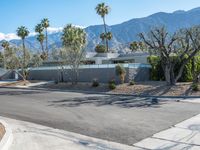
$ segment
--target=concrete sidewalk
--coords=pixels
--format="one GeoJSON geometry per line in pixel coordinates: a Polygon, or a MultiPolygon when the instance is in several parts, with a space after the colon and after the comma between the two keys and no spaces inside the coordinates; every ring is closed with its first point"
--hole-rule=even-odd
{"type": "Polygon", "coordinates": [[[17,88],[23,88],[21,89],[26,88],[24,89],[28,88],[26,89],[31,88],[39,88],[41,86],[51,83],[55,82],[53,81],[42,81],[34,83],[30,83],[27,85],[21,85],[13,86],[17,88]]]}
{"type": "Polygon", "coordinates": [[[0,82],[0,86],[7,84],[15,83],[17,81],[15,80],[1,80],[0,82]]]}
{"type": "Polygon", "coordinates": [[[108,141],[98,139],[81,135],[74,133],[56,129],[27,122],[10,119],[2,117],[0,117],[0,120],[2,120],[6,121],[9,125],[13,133],[13,141],[9,149],[10,150],[142,150],[142,149],[134,147],[108,141]]]}
{"type": "Polygon", "coordinates": [[[141,148],[145,148],[149,150],[200,150],[200,115],[198,115],[180,123],[169,129],[158,133],[149,138],[143,140],[133,145],[141,148]]]}

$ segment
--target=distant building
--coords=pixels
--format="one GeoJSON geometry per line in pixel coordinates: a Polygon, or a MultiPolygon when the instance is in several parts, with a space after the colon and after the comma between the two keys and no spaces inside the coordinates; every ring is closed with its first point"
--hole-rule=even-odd
{"type": "MultiPolygon", "coordinates": [[[[98,65],[103,64],[111,64],[124,63],[128,64],[129,63],[141,63],[146,64],[148,63],[147,59],[149,55],[148,53],[142,52],[131,53],[125,54],[121,53],[103,53],[89,52],[86,54],[86,58],[84,62],[82,63],[87,64],[94,64],[98,65]]],[[[56,61],[52,60],[53,61],[44,61],[42,65],[43,66],[58,66],[62,63],[60,61],[56,61]]]]}
{"type": "Polygon", "coordinates": [[[138,52],[136,53],[123,54],[115,53],[87,53],[86,58],[86,64],[108,64],[125,63],[148,63],[147,58],[149,55],[148,53],[142,52],[138,52]]]}

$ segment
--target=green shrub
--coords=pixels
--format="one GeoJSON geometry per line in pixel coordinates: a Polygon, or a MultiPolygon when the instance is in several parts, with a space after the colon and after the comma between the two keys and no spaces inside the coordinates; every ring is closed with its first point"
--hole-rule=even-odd
{"type": "Polygon", "coordinates": [[[112,79],[107,83],[110,84],[116,84],[115,80],[113,79],[112,79]]]}
{"type": "Polygon", "coordinates": [[[114,79],[113,79],[109,81],[108,84],[109,89],[114,90],[116,88],[116,84],[114,79]]]}
{"type": "Polygon", "coordinates": [[[133,81],[132,79],[129,83],[130,86],[135,85],[134,79],[133,81]]]}
{"type": "Polygon", "coordinates": [[[161,62],[159,57],[155,56],[150,56],[147,58],[149,63],[151,64],[152,68],[150,70],[150,79],[156,81],[163,81],[164,79],[164,73],[160,62],[161,62]]]}
{"type": "Polygon", "coordinates": [[[193,83],[191,87],[193,91],[199,91],[200,90],[199,87],[198,83],[193,83]]]}
{"type": "Polygon", "coordinates": [[[109,84],[109,89],[114,90],[116,87],[116,85],[112,83],[113,84],[109,84]]]}
{"type": "Polygon", "coordinates": [[[98,53],[105,53],[106,51],[106,46],[104,45],[98,45],[95,47],[95,51],[98,53]]]}
{"type": "Polygon", "coordinates": [[[99,83],[97,79],[93,79],[92,83],[92,87],[98,87],[99,85],[99,83]]]}
{"type": "MultiPolygon", "coordinates": [[[[161,61],[159,57],[157,56],[149,56],[148,58],[148,62],[151,64],[152,68],[150,70],[150,79],[154,81],[163,81],[165,80],[164,73],[164,72],[161,65],[161,61]]],[[[182,76],[179,80],[179,82],[191,82],[193,80],[192,67],[192,61],[189,61],[185,66],[183,70],[182,76]]],[[[181,64],[180,59],[176,56],[171,56],[171,60],[172,58],[176,64],[174,69],[175,73],[176,76],[178,74],[178,70],[181,64]]],[[[200,68],[200,63],[199,63],[195,63],[195,66],[193,66],[197,69],[200,68]]],[[[196,56],[196,58],[195,56],[196,62],[198,62],[199,59],[200,61],[200,56],[196,56]]],[[[185,57],[187,57],[186,55],[185,57]]]]}

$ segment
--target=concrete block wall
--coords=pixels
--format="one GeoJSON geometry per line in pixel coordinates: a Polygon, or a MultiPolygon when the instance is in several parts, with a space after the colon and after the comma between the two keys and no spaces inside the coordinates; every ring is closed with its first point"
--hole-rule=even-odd
{"type": "MultiPolygon", "coordinates": [[[[79,69],[79,76],[78,81],[81,82],[90,82],[94,79],[98,79],[98,81],[102,83],[106,83],[112,79],[115,79],[118,84],[120,82],[119,77],[115,75],[115,68],[81,68],[83,69],[79,69]]],[[[62,72],[61,70],[55,69],[43,69],[45,70],[39,69],[29,70],[29,79],[32,80],[36,80],[59,81],[61,80],[62,72]]],[[[149,68],[144,68],[140,67],[142,68],[124,68],[126,69],[126,73],[125,82],[128,82],[133,79],[133,80],[138,81],[145,81],[149,80],[149,68]]],[[[71,71],[70,69],[65,69],[64,73],[64,81],[69,82],[72,80],[72,76],[71,71]]]]}

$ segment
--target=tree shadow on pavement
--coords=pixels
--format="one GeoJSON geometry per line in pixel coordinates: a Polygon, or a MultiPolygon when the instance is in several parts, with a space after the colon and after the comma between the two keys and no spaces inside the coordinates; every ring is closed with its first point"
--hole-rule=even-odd
{"type": "Polygon", "coordinates": [[[97,106],[113,105],[115,106],[127,108],[138,107],[144,108],[147,107],[152,107],[157,108],[161,106],[161,105],[165,103],[165,101],[160,102],[159,100],[158,103],[152,103],[152,99],[150,98],[141,98],[129,96],[115,96],[111,95],[113,96],[102,96],[84,97],[76,98],[60,100],[56,101],[49,101],[49,106],[62,107],[77,107],[83,105],[89,105],[91,104],[97,106]]]}

